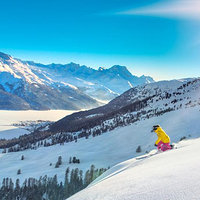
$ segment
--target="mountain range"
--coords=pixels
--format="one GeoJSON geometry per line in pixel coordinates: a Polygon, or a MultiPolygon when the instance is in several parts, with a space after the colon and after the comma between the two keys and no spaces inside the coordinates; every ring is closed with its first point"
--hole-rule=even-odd
{"type": "Polygon", "coordinates": [[[76,86],[81,89],[86,93],[93,97],[104,101],[106,100],[110,100],[121,94],[127,90],[138,85],[148,83],[154,82],[153,78],[144,75],[140,77],[135,76],[131,74],[125,66],[115,65],[108,69],[101,67],[97,70],[90,68],[86,66],[81,66],[78,64],[72,63],[64,65],[56,64],[44,65],[32,62],[23,62],[29,65],[34,72],[34,69],[38,76],[42,76],[43,79],[45,74],[50,77],[54,80],[61,82],[68,82],[68,83],[76,86]],[[38,74],[38,68],[41,69],[38,74]]]}
{"type": "Polygon", "coordinates": [[[109,69],[100,68],[98,70],[72,63],[64,65],[58,64],[54,64],[46,65],[29,61],[23,61],[19,59],[16,59],[9,55],[0,52],[0,93],[2,94],[0,100],[0,109],[25,110],[33,109],[37,110],[58,109],[66,109],[70,110],[87,109],[97,107],[113,99],[132,87],[141,84],[154,82],[153,78],[145,76],[138,77],[131,74],[126,67],[120,66],[114,66],[109,69]]]}

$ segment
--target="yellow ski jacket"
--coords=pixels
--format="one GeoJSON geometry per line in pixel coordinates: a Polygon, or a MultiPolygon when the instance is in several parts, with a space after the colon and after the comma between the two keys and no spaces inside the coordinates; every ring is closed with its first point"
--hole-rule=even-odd
{"type": "Polygon", "coordinates": [[[161,127],[158,127],[157,130],[154,131],[157,133],[158,138],[156,142],[155,141],[156,146],[161,140],[163,143],[170,143],[170,138],[169,137],[161,127]]]}

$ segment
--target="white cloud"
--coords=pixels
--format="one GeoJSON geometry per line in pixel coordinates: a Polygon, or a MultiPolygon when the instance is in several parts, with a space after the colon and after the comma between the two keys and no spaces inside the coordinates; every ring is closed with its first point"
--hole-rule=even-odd
{"type": "Polygon", "coordinates": [[[171,18],[176,18],[193,19],[200,20],[200,0],[164,0],[164,1],[154,4],[139,8],[137,8],[120,12],[116,13],[118,14],[125,15],[140,15],[155,16],[159,16],[171,18]]]}

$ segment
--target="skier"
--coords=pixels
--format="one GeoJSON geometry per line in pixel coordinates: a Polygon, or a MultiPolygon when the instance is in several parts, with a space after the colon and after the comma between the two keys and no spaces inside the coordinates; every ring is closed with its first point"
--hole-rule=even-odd
{"type": "Polygon", "coordinates": [[[154,125],[152,129],[152,132],[155,132],[157,134],[158,138],[156,142],[155,141],[155,146],[156,146],[158,150],[164,151],[172,149],[172,146],[170,144],[170,139],[169,137],[165,132],[160,126],[161,125],[154,125]]]}

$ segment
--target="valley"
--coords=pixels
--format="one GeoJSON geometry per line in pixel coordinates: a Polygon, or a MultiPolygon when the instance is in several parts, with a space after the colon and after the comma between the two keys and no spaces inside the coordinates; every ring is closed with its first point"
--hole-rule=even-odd
{"type": "Polygon", "coordinates": [[[12,111],[0,110],[0,138],[3,139],[3,138],[7,139],[11,139],[15,137],[17,138],[18,137],[21,135],[28,134],[31,132],[25,129],[27,127],[22,127],[14,126],[14,124],[20,124],[20,122],[32,121],[35,122],[39,120],[54,122],[64,117],[77,111],[61,110],[40,111],[35,111],[31,110],[27,111],[12,111]]]}

